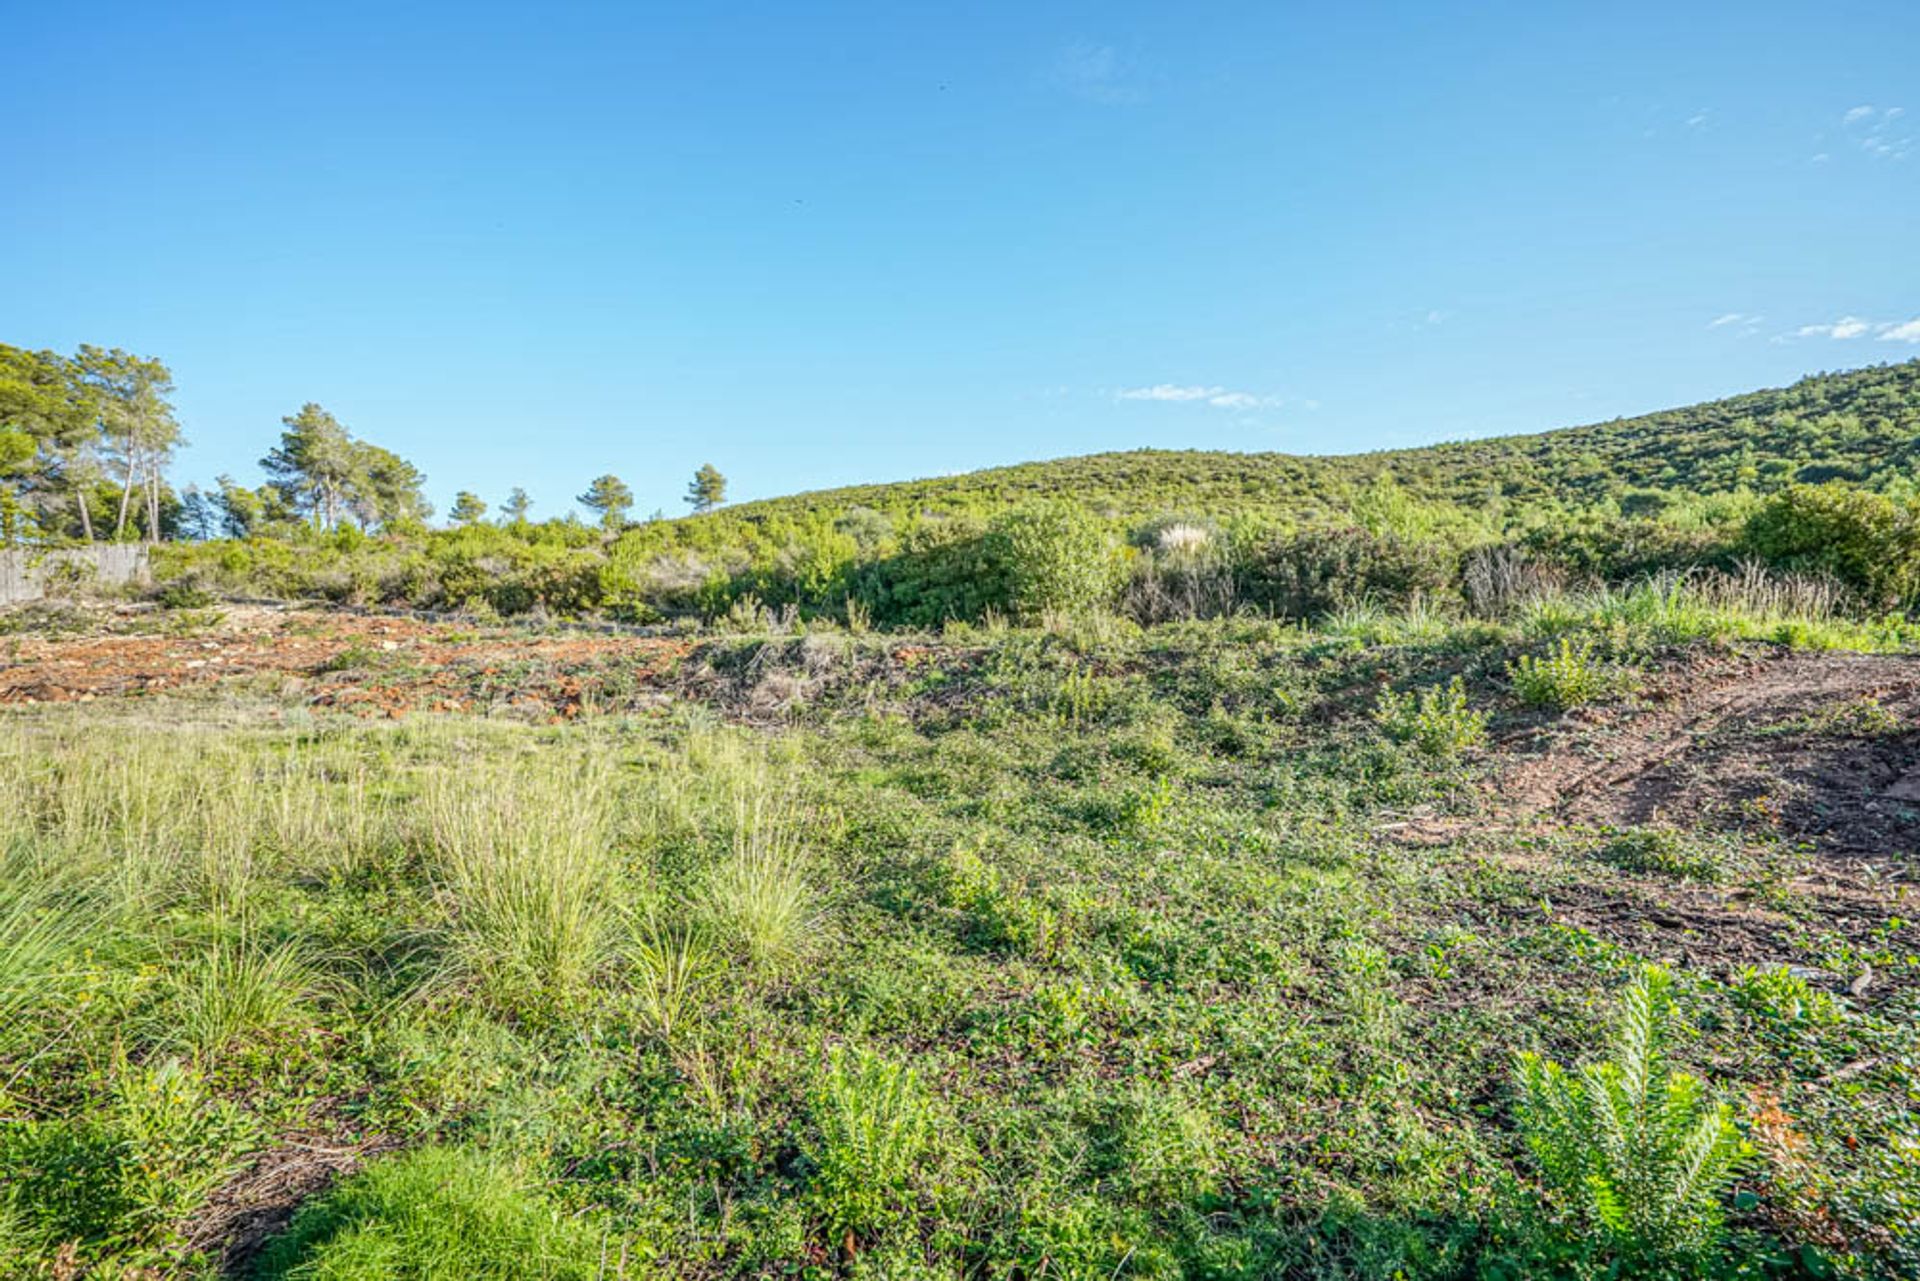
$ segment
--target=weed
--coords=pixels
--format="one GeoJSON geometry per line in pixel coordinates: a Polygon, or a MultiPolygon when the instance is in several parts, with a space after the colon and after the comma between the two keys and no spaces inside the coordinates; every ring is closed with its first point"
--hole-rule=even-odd
{"type": "Polygon", "coordinates": [[[1844,1013],[1832,996],[1811,986],[1804,977],[1785,967],[1744,967],[1734,978],[1731,986],[1734,1002],[1754,1015],[1782,1026],[1818,1028],[1838,1024],[1844,1017],[1844,1013]]]}
{"type": "Polygon", "coordinates": [[[1620,831],[1600,846],[1594,855],[1599,861],[1630,872],[1711,883],[1724,880],[1727,874],[1726,855],[1717,845],[1672,828],[1640,827],[1620,831]]]}
{"type": "Polygon", "coordinates": [[[1529,1147],[1560,1206],[1586,1227],[1603,1234],[1622,1255],[1653,1260],[1698,1257],[1717,1243],[1722,1229],[1721,1193],[1750,1151],[1733,1122],[1731,1109],[1699,1078],[1668,1068],[1665,1049],[1672,1022],[1672,979],[1665,971],[1649,966],[1627,989],[1608,1061],[1585,1065],[1571,1072],[1534,1053],[1521,1053],[1518,1063],[1519,1119],[1529,1147]]]}
{"type": "Polygon", "coordinates": [[[1485,742],[1488,715],[1470,709],[1463,680],[1456,675],[1447,685],[1400,693],[1384,688],[1380,693],[1373,712],[1373,719],[1392,740],[1411,744],[1424,753],[1435,758],[1450,758],[1485,742]]]}
{"type": "Polygon", "coordinates": [[[1622,687],[1623,677],[1594,658],[1592,640],[1584,640],[1576,645],[1570,638],[1562,637],[1557,646],[1545,656],[1523,655],[1506,670],[1516,697],[1525,705],[1565,710],[1597,701],[1616,692],[1622,687]]]}
{"type": "Polygon", "coordinates": [[[812,1095],[810,1110],[817,1133],[808,1150],[814,1163],[813,1196],[834,1240],[871,1235],[912,1217],[911,1192],[917,1169],[933,1138],[934,1116],[914,1071],[865,1050],[834,1052],[812,1095]]]}

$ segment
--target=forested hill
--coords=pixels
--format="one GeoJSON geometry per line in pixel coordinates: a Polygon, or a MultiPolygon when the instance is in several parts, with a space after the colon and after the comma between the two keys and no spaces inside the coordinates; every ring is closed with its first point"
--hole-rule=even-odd
{"type": "Polygon", "coordinates": [[[1214,516],[1259,509],[1346,508],[1389,474],[1412,497],[1480,505],[1497,496],[1507,505],[1588,506],[1659,490],[1674,498],[1747,490],[1768,491],[1793,482],[1849,481],[1873,489],[1899,488],[1911,480],[1920,439],[1920,360],[1805,378],[1796,384],[1631,418],[1537,433],[1366,454],[1339,456],[1147,450],[1092,455],[983,470],[958,476],[838,488],[743,504],[695,521],[804,519],[863,507],[886,513],[991,512],[1037,500],[1072,500],[1111,516],[1148,516],[1174,511],[1214,516]]]}

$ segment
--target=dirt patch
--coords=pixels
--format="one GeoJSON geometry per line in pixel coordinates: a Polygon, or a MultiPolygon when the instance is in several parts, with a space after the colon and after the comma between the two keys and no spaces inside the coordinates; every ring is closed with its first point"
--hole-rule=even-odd
{"type": "Polygon", "coordinates": [[[374,1156],[398,1146],[393,1140],[378,1138],[345,1144],[319,1136],[293,1135],[257,1158],[251,1166],[214,1193],[193,1224],[188,1240],[189,1248],[218,1255],[222,1276],[244,1277],[267,1242],[285,1230],[301,1205],[374,1156]]]}
{"type": "Polygon", "coordinates": [[[662,687],[693,646],[684,639],[547,633],[325,611],[238,607],[187,634],[21,635],[0,644],[0,705],[83,701],[154,694],[248,676],[279,675],[296,682],[305,702],[362,716],[391,717],[418,710],[462,712],[508,710],[564,719],[598,707],[630,711],[663,701],[662,687]]]}
{"type": "Polygon", "coordinates": [[[1809,844],[1822,852],[1892,860],[1912,875],[1920,849],[1920,657],[1767,652],[1693,665],[1655,677],[1642,698],[1630,706],[1565,717],[1541,729],[1506,769],[1499,785],[1504,798],[1522,811],[1595,826],[1662,825],[1732,829],[1809,844]]]}

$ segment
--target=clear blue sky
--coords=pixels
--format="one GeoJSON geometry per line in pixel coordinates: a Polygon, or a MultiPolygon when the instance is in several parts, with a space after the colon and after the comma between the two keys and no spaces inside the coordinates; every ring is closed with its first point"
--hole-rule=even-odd
{"type": "Polygon", "coordinates": [[[87,340],[169,360],[189,438],[179,479],[254,478],[283,416],[308,399],[422,466],[442,510],[459,487],[496,500],[518,483],[551,515],[607,469],[670,512],[700,462],[728,473],[736,498],[1138,446],[1343,451],[1582,423],[1919,353],[1920,288],[1920,3],[1735,3],[1289,4],[431,4],[10,6],[0,101],[9,136],[0,195],[0,341],[66,350],[87,340]]]}

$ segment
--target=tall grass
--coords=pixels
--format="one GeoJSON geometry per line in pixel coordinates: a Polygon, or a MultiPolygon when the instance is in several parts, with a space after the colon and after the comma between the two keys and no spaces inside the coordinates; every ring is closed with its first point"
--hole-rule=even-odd
{"type": "Polygon", "coordinates": [[[702,914],[722,941],[751,965],[775,971],[799,957],[822,922],[817,891],[809,875],[809,856],[800,841],[790,810],[760,791],[737,799],[731,849],[706,877],[700,905],[702,914]]]}
{"type": "Polygon", "coordinates": [[[192,727],[133,726],[100,733],[95,726],[23,732],[14,751],[0,754],[0,792],[14,801],[0,818],[0,838],[29,849],[68,872],[93,876],[128,901],[189,894],[223,907],[237,907],[262,873],[286,870],[317,876],[348,872],[397,839],[402,816],[377,786],[358,740],[344,737],[291,748],[271,739],[211,733],[192,727]]]}
{"type": "Polygon", "coordinates": [[[688,922],[667,923],[650,914],[638,925],[627,953],[629,975],[640,1010],[654,1032],[667,1041],[695,1010],[701,995],[719,966],[701,933],[688,922]]]}
{"type": "Polygon", "coordinates": [[[429,775],[422,799],[434,876],[450,907],[451,955],[463,974],[502,1007],[523,1012],[570,1002],[581,995],[614,955],[625,884],[624,868],[610,841],[614,805],[608,768],[592,759],[562,759],[536,767],[519,763],[429,775]]]}
{"type": "Polygon", "coordinates": [[[1581,629],[1618,630],[1664,645],[1705,640],[1762,639],[1806,649],[1905,650],[1920,644],[1920,630],[1898,618],[1869,619],[1851,616],[1845,592],[1830,578],[1784,573],[1749,563],[1732,572],[1700,570],[1653,575],[1629,586],[1537,595],[1519,606],[1514,619],[1524,637],[1551,640],[1581,629]]]}
{"type": "Polygon", "coordinates": [[[68,956],[84,945],[98,917],[91,907],[49,881],[38,880],[16,855],[0,857],[0,1054],[12,1046],[17,1025],[34,1011],[54,1005],[64,985],[68,956]]]}
{"type": "Polygon", "coordinates": [[[245,936],[216,942],[181,967],[159,1039],[206,1059],[216,1056],[239,1042],[290,1024],[321,986],[298,943],[265,945],[245,936]]]}

